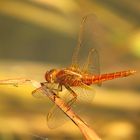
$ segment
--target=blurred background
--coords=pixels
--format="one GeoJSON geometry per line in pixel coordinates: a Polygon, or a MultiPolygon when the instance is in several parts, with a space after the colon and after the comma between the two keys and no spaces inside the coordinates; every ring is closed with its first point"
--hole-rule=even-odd
{"type": "MultiPolygon", "coordinates": [[[[135,75],[123,79],[119,79],[103,83],[101,87],[95,87],[96,94],[93,101],[85,104],[81,102],[81,107],[86,107],[86,112],[80,117],[84,120],[96,131],[103,140],[140,140],[140,84],[140,76],[139,72],[140,68],[140,0],[124,0],[120,1],[116,0],[76,0],[51,0],[1,0],[0,3],[0,80],[3,79],[19,77],[27,77],[39,81],[44,81],[44,73],[51,68],[61,68],[69,66],[74,48],[77,44],[79,27],[82,16],[93,12],[99,20],[104,31],[100,38],[96,39],[103,44],[99,52],[100,58],[101,73],[113,72],[122,70],[133,69],[137,71],[135,75]]],[[[21,87],[5,86],[0,85],[0,140],[36,140],[48,138],[50,140],[82,140],[83,138],[77,127],[70,121],[61,127],[50,131],[46,124],[46,114],[51,106],[50,101],[36,99],[32,97],[31,93],[34,88],[29,85],[19,86],[21,87]]]]}

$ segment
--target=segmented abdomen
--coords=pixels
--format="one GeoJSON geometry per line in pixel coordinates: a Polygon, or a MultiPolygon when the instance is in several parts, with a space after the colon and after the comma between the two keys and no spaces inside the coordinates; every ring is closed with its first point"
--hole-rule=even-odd
{"type": "Polygon", "coordinates": [[[137,71],[131,70],[127,70],[129,71],[123,71],[112,73],[97,75],[88,75],[84,77],[83,78],[83,83],[87,84],[88,85],[99,83],[109,80],[116,79],[114,78],[119,78],[126,77],[135,73],[137,71]]]}

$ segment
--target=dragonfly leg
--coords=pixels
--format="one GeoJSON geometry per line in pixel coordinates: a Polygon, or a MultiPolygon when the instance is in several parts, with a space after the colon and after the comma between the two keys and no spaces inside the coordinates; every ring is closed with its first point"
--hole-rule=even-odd
{"type": "Polygon", "coordinates": [[[58,90],[60,93],[62,90],[62,85],[60,84],[59,83],[57,91],[58,90]]]}
{"type": "MultiPolygon", "coordinates": [[[[63,91],[62,90],[62,84],[61,86],[59,83],[58,88],[56,88],[50,89],[54,91],[54,94],[55,95],[60,98],[59,96],[59,92],[63,91]],[[55,91],[56,91],[56,92],[55,93],[55,91]]],[[[55,100],[55,96],[54,96],[54,100],[55,100]]]]}
{"type": "Polygon", "coordinates": [[[57,96],[58,92],[61,92],[62,90],[62,85],[60,84],[59,83],[57,88],[51,87],[49,87],[47,86],[48,82],[42,82],[41,85],[44,86],[45,86],[54,91],[57,91],[57,93],[55,93],[57,96]]]}
{"type": "Polygon", "coordinates": [[[63,91],[62,90],[62,84],[61,86],[59,83],[58,88],[54,88],[50,89],[57,92],[54,93],[58,96],[59,96],[59,92],[63,91]]]}
{"type": "Polygon", "coordinates": [[[69,100],[67,104],[70,106],[74,103],[75,103],[75,102],[77,99],[77,95],[70,87],[65,85],[65,88],[72,94],[73,98],[70,100],[69,100]]]}

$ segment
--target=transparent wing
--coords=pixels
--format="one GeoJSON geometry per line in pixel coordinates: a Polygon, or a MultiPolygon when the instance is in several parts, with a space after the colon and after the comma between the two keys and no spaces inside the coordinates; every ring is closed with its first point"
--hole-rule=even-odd
{"type": "Polygon", "coordinates": [[[57,105],[55,105],[50,109],[49,113],[48,113],[46,118],[47,124],[50,129],[54,129],[59,127],[63,125],[68,121],[69,121],[69,119],[62,110],[57,107],[57,105]]]}
{"type": "Polygon", "coordinates": [[[32,96],[39,99],[42,99],[47,97],[45,93],[40,90],[40,88],[37,88],[39,89],[34,89],[36,90],[32,91],[32,96]]]}
{"type": "MultiPolygon", "coordinates": [[[[95,90],[94,92],[93,88],[83,84],[81,87],[73,87],[72,89],[77,95],[77,99],[72,105],[71,103],[71,108],[77,113],[81,115],[84,114],[85,110],[86,112],[88,108],[87,109],[88,104],[90,104],[93,100],[95,94],[95,90]]],[[[52,129],[55,128],[56,128],[66,123],[69,119],[55,104],[54,106],[50,111],[47,116],[47,121],[48,127],[52,129]]],[[[74,99],[73,98],[72,94],[68,91],[70,90],[64,89],[60,94],[59,92],[59,97],[61,97],[65,102],[66,103],[68,104],[70,100],[74,99]]]]}
{"type": "Polygon", "coordinates": [[[72,87],[72,88],[75,92],[77,95],[77,100],[72,106],[73,110],[77,113],[81,115],[83,115],[85,111],[87,111],[88,108],[91,103],[92,103],[95,96],[95,89],[94,91],[93,87],[89,86],[83,84],[81,87],[72,87]]]}
{"type": "MultiPolygon", "coordinates": [[[[82,114],[87,110],[87,105],[91,103],[93,100],[95,93],[95,92],[91,86],[88,86],[83,84],[81,87],[74,87],[70,88],[77,94],[77,100],[72,104],[71,105],[72,109],[77,113],[82,114]]],[[[46,118],[48,127],[52,129],[56,128],[60,126],[61,126],[66,123],[69,119],[61,109],[55,105],[49,111],[46,118]]],[[[64,87],[62,92],[60,92],[55,89],[54,91],[57,95],[58,96],[65,101],[66,105],[67,104],[73,99],[73,95],[70,92],[70,91],[65,88],[64,87]]],[[[40,87],[33,92],[33,96],[39,98],[46,98],[47,96],[42,90],[40,87]]],[[[49,89],[52,90],[54,89],[49,89]]]]}
{"type": "Polygon", "coordinates": [[[99,75],[100,73],[100,68],[99,59],[99,55],[96,49],[94,48],[92,48],[89,52],[87,59],[84,66],[83,67],[83,71],[84,71],[91,74],[95,74],[99,75]]]}
{"type": "MultiPolygon", "coordinates": [[[[50,110],[49,113],[48,113],[46,118],[48,127],[52,129],[59,127],[63,125],[68,121],[70,120],[62,110],[58,107],[56,106],[58,105],[54,105],[50,110]]],[[[71,95],[69,91],[63,88],[63,90],[61,93],[60,91],[58,96],[65,101],[66,105],[72,98],[71,95]]]]}
{"type": "Polygon", "coordinates": [[[81,66],[81,69],[86,72],[88,72],[94,74],[99,74],[100,72],[99,60],[99,56],[98,52],[101,45],[100,46],[100,42],[102,42],[102,36],[101,38],[102,31],[101,26],[96,17],[94,14],[90,14],[84,17],[83,18],[81,24],[79,33],[78,44],[74,51],[72,59],[72,65],[70,66],[74,67],[78,65],[81,66]]]}
{"type": "MultiPolygon", "coordinates": [[[[53,104],[53,106],[49,111],[47,114],[46,118],[48,127],[52,129],[56,128],[63,125],[63,124],[69,120],[69,119],[65,114],[59,107],[56,106],[58,105],[53,104]]],[[[43,88],[46,87],[44,88],[49,88],[49,90],[53,90],[54,93],[58,95],[56,96],[60,96],[60,98],[65,99],[63,100],[67,103],[70,99],[69,98],[69,92],[66,92],[68,93],[62,91],[62,92],[57,91],[58,86],[55,84],[51,85],[53,84],[44,83],[46,84],[43,87],[43,88]]],[[[49,103],[48,98],[45,92],[43,92],[42,87],[41,88],[39,88],[33,91],[32,94],[35,98],[44,99],[46,99],[44,100],[48,102],[46,103],[49,103]]]]}
{"type": "MultiPolygon", "coordinates": [[[[42,99],[47,97],[45,93],[41,91],[41,88],[37,88],[39,89],[36,89],[33,91],[32,92],[33,97],[37,98],[42,99]]],[[[58,88],[58,84],[53,83],[49,83],[45,82],[43,83],[44,87],[45,87],[51,90],[56,89],[58,88]]]]}

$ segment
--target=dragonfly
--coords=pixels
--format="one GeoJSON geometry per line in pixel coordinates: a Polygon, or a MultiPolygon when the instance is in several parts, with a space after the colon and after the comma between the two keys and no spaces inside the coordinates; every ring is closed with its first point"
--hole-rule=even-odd
{"type": "MultiPolygon", "coordinates": [[[[83,100],[90,101],[93,99],[94,90],[95,89],[91,86],[95,84],[100,85],[105,81],[112,80],[118,78],[126,77],[135,73],[135,70],[129,70],[110,73],[100,74],[99,55],[96,47],[98,40],[94,39],[97,35],[96,31],[98,27],[98,23],[96,22],[96,18],[93,14],[83,17],[80,25],[80,29],[78,39],[78,43],[74,50],[74,52],[72,58],[72,62],[70,66],[62,69],[52,69],[46,72],[45,75],[45,79],[46,81],[41,83],[43,88],[49,88],[50,91],[54,91],[54,93],[64,100],[68,105],[72,107],[76,106],[79,101],[83,100]],[[86,48],[90,49],[88,51],[87,58],[84,57],[84,53],[86,52],[86,48]],[[85,63],[79,61],[82,60],[85,59],[85,63]],[[65,89],[65,91],[63,95],[61,95],[65,89]]],[[[60,118],[64,121],[62,114],[58,109],[58,107],[54,106],[50,111],[47,116],[47,120],[49,128],[55,127],[60,124],[62,124],[62,122],[61,122],[57,119],[59,114],[61,114],[60,118]],[[53,121],[56,120],[55,122],[53,121]]],[[[40,89],[37,89],[32,92],[33,96],[38,98],[43,97],[44,99],[44,94],[42,93],[40,89]]]]}

